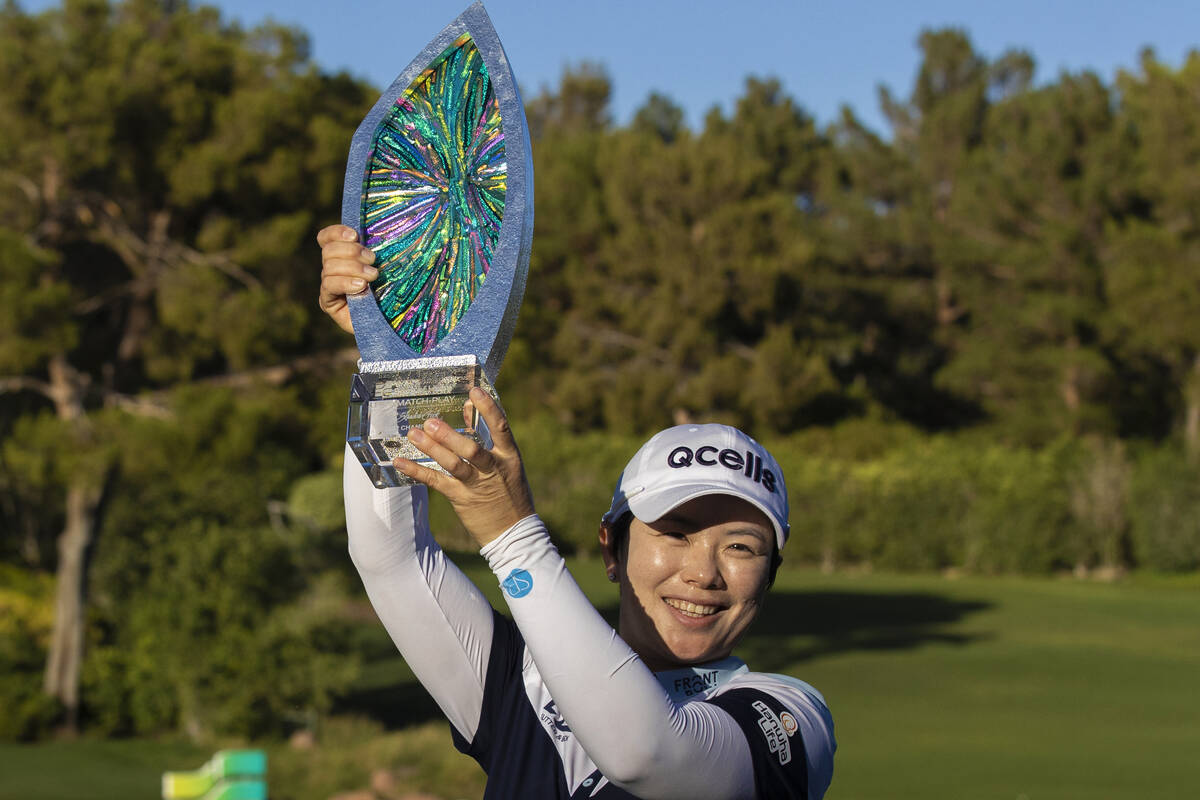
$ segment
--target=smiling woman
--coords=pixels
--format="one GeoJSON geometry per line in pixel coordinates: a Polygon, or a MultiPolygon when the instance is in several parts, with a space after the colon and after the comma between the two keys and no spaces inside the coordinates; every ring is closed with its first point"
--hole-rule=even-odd
{"type": "MultiPolygon", "coordinates": [[[[832,718],[819,691],[791,677],[750,672],[731,652],[757,616],[789,534],[787,493],[781,470],[767,449],[742,432],[724,425],[684,425],[665,430],[648,441],[626,465],[598,533],[609,578],[620,585],[619,633],[608,626],[572,579],[535,510],[519,451],[503,412],[492,396],[476,388],[463,412],[467,426],[477,410],[495,442],[489,450],[437,418],[409,431],[409,441],[446,472],[397,457],[395,470],[422,485],[377,490],[349,452],[343,479],[350,552],[377,613],[409,665],[449,719],[456,747],[475,758],[489,775],[485,798],[822,798],[831,780],[834,743],[832,718]],[[447,559],[429,531],[426,485],[446,496],[493,571],[508,601],[512,620],[494,612],[476,586],[447,559]]],[[[342,225],[321,231],[323,255],[322,304],[333,317],[352,280],[366,280],[372,258],[342,225]]]]}
{"type": "MultiPolygon", "coordinates": [[[[670,669],[727,657],[757,614],[767,587],[776,550],[772,529],[764,514],[752,505],[728,495],[707,495],[689,501],[649,524],[631,516],[626,521],[627,537],[619,548],[604,547],[605,557],[614,580],[621,583],[620,634],[653,670],[670,669]]],[[[602,530],[601,539],[604,544],[609,536],[602,530]]]]}

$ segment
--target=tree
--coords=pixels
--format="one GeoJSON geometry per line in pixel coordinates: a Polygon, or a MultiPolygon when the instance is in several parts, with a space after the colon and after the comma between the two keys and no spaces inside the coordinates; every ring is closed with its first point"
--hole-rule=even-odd
{"type": "Polygon", "coordinates": [[[570,276],[595,270],[601,241],[611,233],[611,224],[600,188],[603,163],[600,157],[601,144],[611,135],[608,104],[612,86],[601,68],[587,63],[565,70],[556,92],[545,88],[525,105],[530,129],[536,182],[534,243],[530,260],[530,275],[520,317],[499,386],[510,414],[532,413],[546,407],[546,398],[555,393],[562,375],[579,366],[569,352],[564,360],[555,351],[555,341],[569,312],[580,300],[571,289],[570,276]]]}
{"type": "Polygon", "coordinates": [[[1104,266],[1113,308],[1113,344],[1131,360],[1162,363],[1169,376],[1175,422],[1193,459],[1200,458],[1200,326],[1200,235],[1200,185],[1195,178],[1195,165],[1200,157],[1200,109],[1194,97],[1200,86],[1200,53],[1193,52],[1178,71],[1161,64],[1149,50],[1143,54],[1139,73],[1122,72],[1117,80],[1121,99],[1119,121],[1134,136],[1130,197],[1124,212],[1111,225],[1104,266]]]}
{"type": "MultiPolygon", "coordinates": [[[[629,129],[610,133],[589,150],[598,202],[578,183],[576,204],[598,203],[603,237],[561,274],[568,296],[575,301],[561,313],[551,357],[565,368],[553,396],[577,428],[612,425],[625,430],[642,430],[699,415],[784,427],[793,423],[756,402],[778,375],[772,370],[758,370],[761,380],[749,388],[743,378],[756,362],[755,346],[771,329],[793,338],[795,286],[813,250],[796,197],[807,189],[824,146],[809,117],[781,92],[778,82],[751,79],[732,119],[713,113],[699,136],[674,124],[679,116],[664,97],[652,97],[629,129]]],[[[816,357],[815,383],[806,384],[807,398],[817,397],[829,386],[827,370],[816,357]]]]}
{"type": "MultiPolygon", "coordinates": [[[[309,64],[304,36],[276,25],[245,31],[222,21],[216,9],[136,0],[113,6],[102,0],[68,0],[63,7],[31,17],[9,3],[0,13],[0,179],[9,189],[1,194],[6,299],[34,298],[11,304],[0,359],[0,390],[22,395],[5,401],[20,414],[5,452],[46,450],[43,483],[57,487],[62,500],[55,625],[45,678],[45,691],[63,700],[69,727],[77,723],[88,559],[117,459],[97,433],[100,411],[169,415],[171,410],[155,392],[179,382],[286,361],[305,345],[311,281],[296,280],[314,269],[302,247],[318,224],[334,218],[349,131],[373,93],[345,76],[324,76],[309,64]]],[[[44,513],[40,526],[53,525],[56,514],[44,513]]]]}
{"type": "Polygon", "coordinates": [[[954,358],[938,376],[945,384],[979,400],[1013,438],[1040,444],[1066,431],[1079,433],[1115,431],[1116,372],[1105,348],[1103,320],[1108,307],[1102,264],[1106,229],[1128,180],[1108,89],[1092,74],[1076,75],[1065,74],[1053,85],[1012,95],[990,106],[979,142],[961,172],[942,227],[940,258],[954,277],[963,318],[953,332],[954,358]]]}

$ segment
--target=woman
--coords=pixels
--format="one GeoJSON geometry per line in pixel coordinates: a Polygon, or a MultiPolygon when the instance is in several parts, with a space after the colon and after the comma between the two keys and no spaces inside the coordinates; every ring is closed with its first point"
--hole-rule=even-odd
{"type": "MultiPolygon", "coordinates": [[[[534,507],[517,447],[501,408],[477,388],[469,397],[492,431],[494,446],[488,451],[437,419],[409,432],[412,443],[446,470],[445,474],[400,458],[395,469],[424,485],[376,491],[348,451],[344,479],[350,553],[378,615],[414,672],[447,715],[457,748],[477,759],[488,775],[486,798],[820,798],[831,780],[834,743],[831,717],[819,692],[794,678],[752,672],[730,653],[757,614],[789,532],[786,491],[779,466],[765,448],[738,430],[720,425],[685,425],[665,430],[643,445],[623,472],[598,534],[609,579],[620,585],[619,636],[595,611],[569,574],[534,507]],[[477,588],[445,557],[428,530],[426,486],[447,497],[499,580],[512,613],[511,621],[493,611],[477,588]]],[[[350,332],[346,295],[360,291],[375,277],[373,253],[357,244],[353,230],[336,224],[320,232],[323,260],[320,306],[350,332]]]]}

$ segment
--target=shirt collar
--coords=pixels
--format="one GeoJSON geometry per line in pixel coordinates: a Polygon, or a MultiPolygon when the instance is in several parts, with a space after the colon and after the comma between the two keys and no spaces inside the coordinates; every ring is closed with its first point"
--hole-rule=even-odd
{"type": "Polygon", "coordinates": [[[694,666],[657,672],[655,676],[674,701],[683,701],[703,695],[718,687],[734,677],[749,672],[747,665],[739,659],[731,656],[723,659],[694,666]]]}

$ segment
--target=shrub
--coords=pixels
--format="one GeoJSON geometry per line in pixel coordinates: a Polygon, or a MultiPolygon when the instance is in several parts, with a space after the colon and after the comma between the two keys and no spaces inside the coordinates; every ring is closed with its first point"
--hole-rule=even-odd
{"type": "Polygon", "coordinates": [[[42,691],[42,677],[53,618],[53,579],[48,575],[0,563],[0,710],[0,740],[25,740],[37,738],[47,730],[60,711],[57,702],[42,691]]]}
{"type": "Polygon", "coordinates": [[[333,693],[353,679],[357,663],[348,644],[341,587],[335,574],[312,583],[298,568],[283,531],[269,528],[235,528],[197,522],[171,531],[148,534],[150,571],[144,583],[134,589],[129,601],[109,610],[113,617],[99,620],[100,640],[89,652],[84,669],[84,698],[91,723],[109,732],[150,732],[181,727],[194,736],[213,733],[251,736],[284,732],[329,709],[333,693]]]}
{"type": "Polygon", "coordinates": [[[1162,571],[1185,571],[1200,568],[1200,468],[1181,448],[1169,446],[1145,452],[1136,464],[1131,482],[1129,515],[1134,556],[1138,564],[1162,571]]]}

